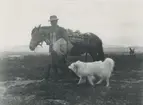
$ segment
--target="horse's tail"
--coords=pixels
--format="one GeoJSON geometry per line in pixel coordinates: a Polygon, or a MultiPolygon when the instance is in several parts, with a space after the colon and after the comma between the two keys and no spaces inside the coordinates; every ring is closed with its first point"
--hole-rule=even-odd
{"type": "Polygon", "coordinates": [[[102,40],[99,45],[98,52],[98,56],[100,60],[104,61],[105,59],[104,50],[103,49],[103,45],[102,40]]]}

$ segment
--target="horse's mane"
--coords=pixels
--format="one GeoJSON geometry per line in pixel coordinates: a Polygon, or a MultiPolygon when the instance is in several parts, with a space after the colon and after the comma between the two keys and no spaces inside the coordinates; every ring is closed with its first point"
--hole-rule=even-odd
{"type": "MultiPolygon", "coordinates": [[[[39,28],[45,29],[49,29],[51,27],[49,26],[42,26],[39,28]]],[[[34,27],[31,32],[32,35],[35,31],[36,29],[37,31],[38,27],[34,27]]]]}
{"type": "Polygon", "coordinates": [[[37,27],[34,27],[31,32],[32,35],[35,31],[37,29],[35,28],[37,27]]]}

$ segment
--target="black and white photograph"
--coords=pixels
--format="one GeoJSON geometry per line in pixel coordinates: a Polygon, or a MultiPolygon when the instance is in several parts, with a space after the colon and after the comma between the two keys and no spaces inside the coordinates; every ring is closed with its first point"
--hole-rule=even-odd
{"type": "Polygon", "coordinates": [[[0,7],[0,105],[143,105],[143,0],[1,0],[0,7]]]}

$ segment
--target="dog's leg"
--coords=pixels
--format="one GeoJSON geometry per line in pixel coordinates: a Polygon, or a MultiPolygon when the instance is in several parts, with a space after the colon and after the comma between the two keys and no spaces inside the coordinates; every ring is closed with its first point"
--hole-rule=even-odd
{"type": "Polygon", "coordinates": [[[82,83],[85,83],[86,81],[86,77],[82,77],[82,83]]]}
{"type": "Polygon", "coordinates": [[[94,85],[93,80],[96,78],[93,76],[89,76],[87,77],[89,82],[93,87],[94,85]]]}
{"type": "Polygon", "coordinates": [[[81,84],[82,78],[81,76],[80,79],[78,83],[77,82],[78,85],[81,84]]]}
{"type": "Polygon", "coordinates": [[[106,87],[109,87],[109,78],[107,78],[106,81],[106,87]]]}
{"type": "Polygon", "coordinates": [[[100,79],[96,84],[100,84],[103,80],[104,79],[100,79]]]}
{"type": "Polygon", "coordinates": [[[78,85],[82,83],[85,83],[86,82],[86,78],[84,77],[80,77],[80,79],[78,83],[78,85]]]}

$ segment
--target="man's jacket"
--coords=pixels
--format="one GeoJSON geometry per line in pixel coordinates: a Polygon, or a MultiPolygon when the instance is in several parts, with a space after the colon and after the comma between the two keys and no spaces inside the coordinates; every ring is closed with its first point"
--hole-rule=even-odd
{"type": "Polygon", "coordinates": [[[49,37],[51,42],[52,38],[53,37],[51,37],[54,32],[56,36],[56,41],[61,38],[64,38],[67,42],[68,40],[68,35],[66,30],[62,27],[57,26],[57,28],[56,29],[52,29],[52,25],[50,28],[50,36],[49,37]]]}
{"type": "MultiPolygon", "coordinates": [[[[56,41],[61,38],[63,38],[69,43],[68,33],[67,33],[66,29],[65,29],[62,27],[57,26],[57,28],[56,29],[52,29],[52,26],[50,26],[50,35],[48,35],[48,39],[50,39],[51,44],[55,43],[53,41],[52,43],[53,37],[53,33],[55,33],[56,41]]],[[[52,49],[52,45],[50,47],[50,53],[52,49]]]]}

